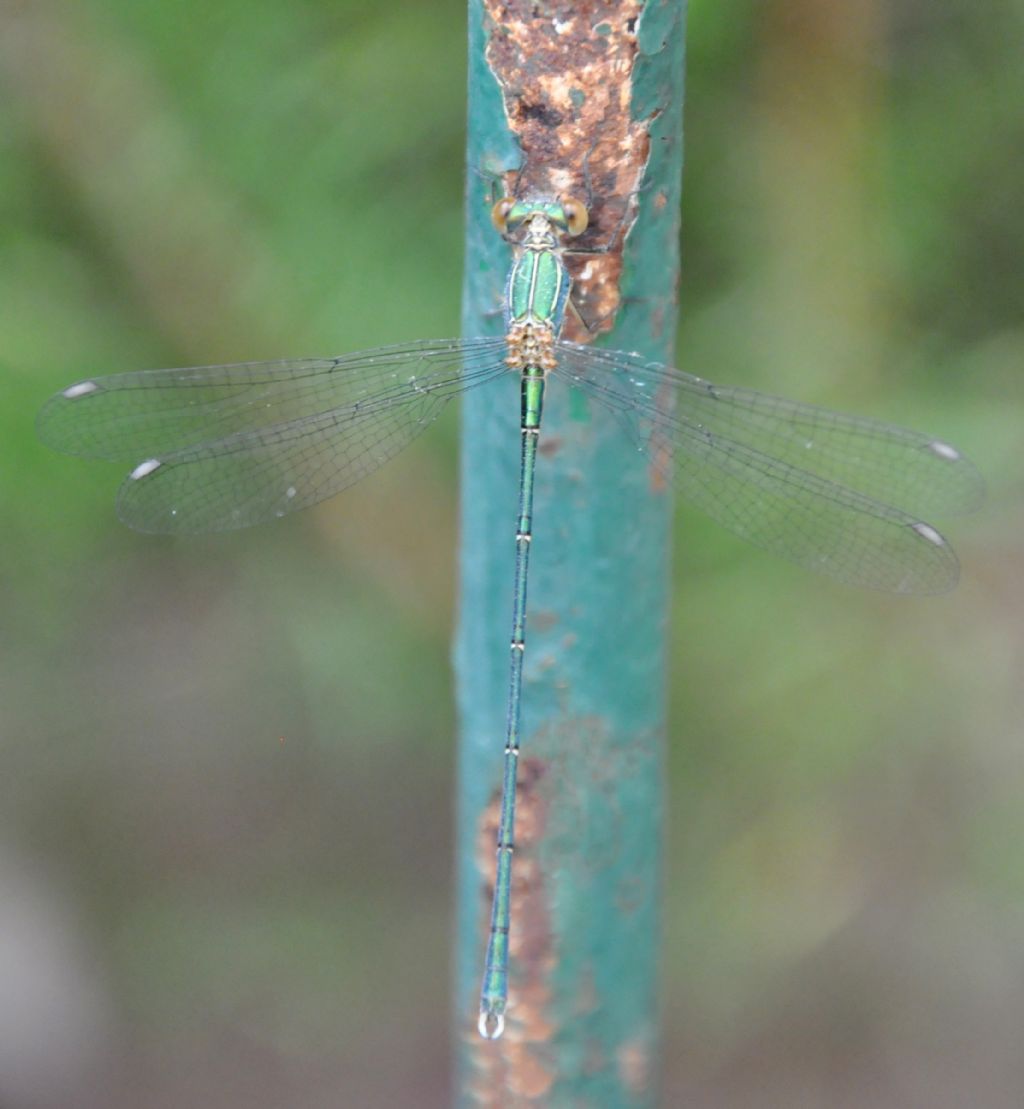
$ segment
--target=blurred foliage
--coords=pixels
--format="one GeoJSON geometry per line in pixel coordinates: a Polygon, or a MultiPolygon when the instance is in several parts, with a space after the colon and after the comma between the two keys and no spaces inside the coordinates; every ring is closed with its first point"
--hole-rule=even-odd
{"type": "MultiPolygon", "coordinates": [[[[169,542],[126,533],[111,511],[118,470],[52,456],[34,442],[31,415],[53,389],[105,370],[335,352],[457,331],[461,254],[464,4],[285,0],[8,0],[0,5],[0,412],[3,774],[0,796],[0,1102],[6,1106],[442,1105],[448,1097],[446,1022],[454,720],[447,656],[452,624],[456,423],[452,417],[369,483],[278,527],[214,539],[169,542]]],[[[668,788],[673,815],[666,886],[667,1105],[1018,1105],[1024,1070],[1017,1042],[1024,1017],[1024,738],[1021,727],[1021,384],[1024,343],[1024,97],[1021,0],[691,1],[680,364],[696,373],[930,428],[972,453],[992,480],[990,507],[951,529],[966,570],[956,595],[922,602],[852,594],[747,549],[680,505],[668,788]]]]}

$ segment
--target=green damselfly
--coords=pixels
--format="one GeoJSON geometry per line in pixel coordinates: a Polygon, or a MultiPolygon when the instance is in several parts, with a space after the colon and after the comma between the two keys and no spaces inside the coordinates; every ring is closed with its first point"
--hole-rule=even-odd
{"type": "Polygon", "coordinates": [[[128,526],[150,533],[205,533],[251,526],[319,502],[369,474],[415,438],[459,394],[515,372],[520,378],[521,474],[515,545],[510,677],[495,882],[479,1017],[480,1034],[493,1039],[503,1032],[507,1002],[512,859],[533,489],[546,382],[552,378],[609,408],[652,468],[713,518],[743,538],[802,565],[853,585],[901,593],[937,593],[953,588],[959,573],[952,548],[924,516],[970,510],[982,499],[982,480],[970,462],[946,442],[872,420],[852,417],[740,388],[725,388],[635,355],[577,344],[560,338],[572,289],[564,259],[587,224],[586,205],[571,198],[506,197],[493,206],[494,225],[512,246],[503,337],[414,342],[327,359],[284,361],[125,373],[81,381],[52,397],[39,414],[39,434],[49,445],[72,454],[134,463],[118,494],[117,512],[128,526]]]}

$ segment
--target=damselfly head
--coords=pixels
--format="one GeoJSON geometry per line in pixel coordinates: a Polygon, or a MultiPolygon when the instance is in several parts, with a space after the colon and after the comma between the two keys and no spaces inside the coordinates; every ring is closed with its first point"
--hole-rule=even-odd
{"type": "Polygon", "coordinates": [[[513,235],[525,226],[529,227],[536,218],[557,232],[574,238],[583,233],[588,226],[588,214],[586,206],[579,200],[569,197],[556,200],[536,199],[518,200],[509,196],[498,201],[492,208],[492,220],[496,229],[503,235],[513,235]]]}

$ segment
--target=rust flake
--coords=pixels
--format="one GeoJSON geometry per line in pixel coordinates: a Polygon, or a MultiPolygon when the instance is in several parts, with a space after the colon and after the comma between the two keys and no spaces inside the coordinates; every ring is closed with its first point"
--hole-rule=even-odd
{"type": "Polygon", "coordinates": [[[578,197],[588,205],[590,226],[578,242],[581,250],[602,250],[600,254],[570,256],[566,261],[575,283],[574,300],[586,324],[571,312],[566,316],[565,337],[584,342],[611,328],[620,303],[621,247],[636,214],[636,198],[649,154],[648,123],[632,118],[632,75],[638,55],[636,28],[643,6],[640,0],[555,0],[547,3],[534,0],[484,0],[490,22],[487,61],[503,92],[506,116],[523,152],[523,166],[505,176],[504,187],[509,194],[534,192],[548,195],[578,197]]]}
{"type": "Polygon", "coordinates": [[[653,1063],[652,1042],[650,1036],[641,1036],[620,1044],[616,1053],[617,1070],[625,1090],[635,1097],[640,1097],[650,1092],[653,1078],[653,1063]]]}
{"type": "MultiPolygon", "coordinates": [[[[650,464],[649,471],[649,486],[653,493],[665,493],[670,485],[674,462],[674,453],[670,439],[662,432],[656,429],[652,434],[649,449],[650,464]]],[[[674,395],[669,385],[662,385],[656,393],[655,402],[659,411],[671,413],[674,406],[674,395]]]]}
{"type": "Polygon", "coordinates": [[[538,609],[536,612],[530,615],[530,625],[533,631],[540,633],[546,633],[550,631],[559,624],[561,617],[559,611],[552,609],[538,609]]]}

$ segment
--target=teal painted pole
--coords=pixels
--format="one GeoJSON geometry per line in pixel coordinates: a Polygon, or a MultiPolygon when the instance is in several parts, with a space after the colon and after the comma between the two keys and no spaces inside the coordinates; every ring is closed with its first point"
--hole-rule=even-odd
{"type": "MultiPolygon", "coordinates": [[[[657,1010],[670,498],[609,412],[554,382],[546,392],[534,501],[513,880],[509,1009],[503,1038],[486,1042],[477,1034],[477,1012],[493,880],[504,738],[519,466],[519,378],[510,372],[507,382],[465,396],[462,412],[460,615],[455,654],[460,724],[458,843],[458,927],[454,1004],[460,1104],[648,1106],[656,1099],[657,1010]]],[[[592,226],[580,246],[605,252],[572,259],[580,317],[567,337],[642,353],[658,361],[673,362],[678,250],[684,15],[683,2],[471,2],[464,335],[498,334],[509,250],[490,223],[495,196],[526,190],[575,195],[589,205],[592,226]]]]}

